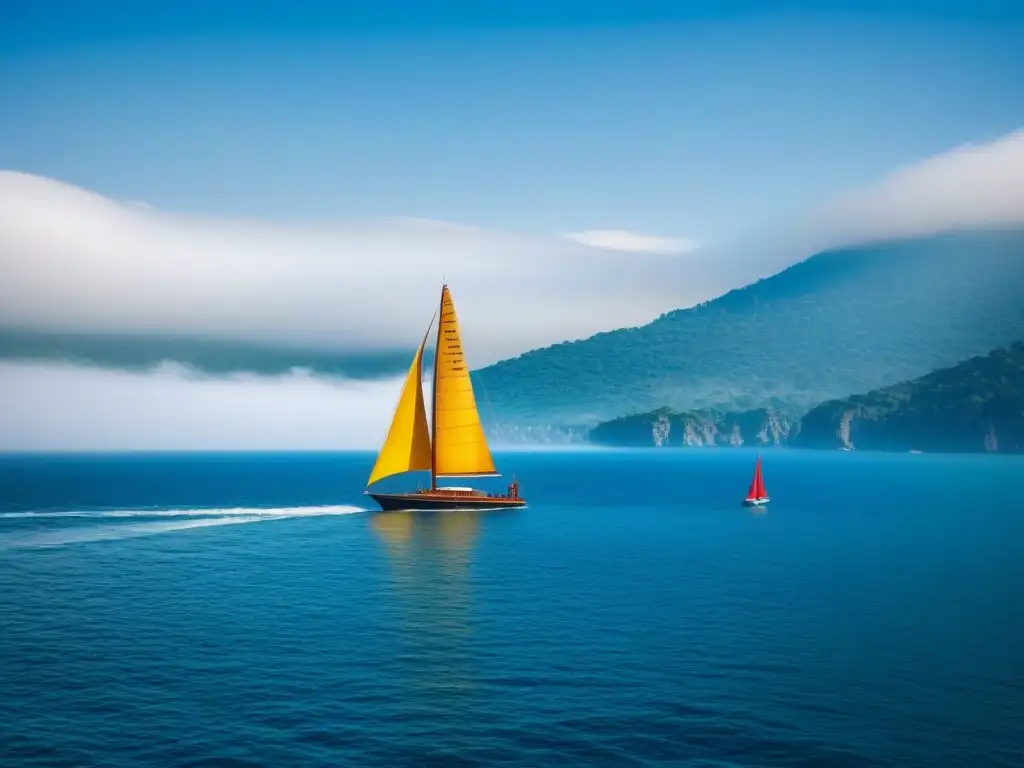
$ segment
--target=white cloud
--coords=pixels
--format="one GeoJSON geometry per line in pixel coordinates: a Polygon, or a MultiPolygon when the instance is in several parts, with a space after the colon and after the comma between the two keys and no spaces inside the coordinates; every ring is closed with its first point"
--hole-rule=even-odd
{"type": "Polygon", "coordinates": [[[0,363],[0,450],[111,450],[263,449],[268,450],[336,449],[376,449],[380,445],[401,388],[401,378],[368,382],[323,380],[299,372],[279,377],[236,376],[224,378],[199,377],[172,364],[148,373],[131,373],[55,363],[0,363]]]}
{"type": "MultiPolygon", "coordinates": [[[[433,220],[399,219],[298,228],[248,221],[225,221],[178,215],[114,201],[61,183],[24,174],[0,172],[0,325],[46,329],[188,334],[344,349],[412,346],[434,310],[440,279],[445,274],[455,293],[472,366],[525,349],[649,319],[664,310],[685,306],[782,268],[821,249],[885,237],[923,235],[969,226],[1024,224],[1024,130],[986,144],[961,147],[896,172],[878,184],[840,198],[802,219],[730,252],[703,249],[688,259],[665,259],[666,239],[614,231],[579,233],[571,239],[531,238],[433,220]],[[615,250],[636,250],[628,259],[615,250]]],[[[171,366],[144,375],[58,364],[0,362],[0,449],[377,448],[393,408],[400,380],[331,382],[295,372],[287,376],[204,378],[171,366]]]]}
{"type": "Polygon", "coordinates": [[[821,208],[813,217],[813,232],[833,245],[869,240],[925,235],[966,228],[1024,224],[1024,128],[987,143],[963,145],[910,166],[897,170],[877,184],[839,197],[821,208]]]}
{"type": "Polygon", "coordinates": [[[566,239],[594,248],[609,250],[666,254],[683,253],[696,249],[696,244],[689,240],[636,233],[625,230],[589,230],[565,235],[566,239]]]}
{"type": "Polygon", "coordinates": [[[677,262],[640,252],[627,260],[557,238],[527,237],[444,222],[400,219],[294,227],[244,220],[221,220],[173,214],[116,202],[70,185],[23,173],[0,173],[0,325],[37,329],[179,334],[346,350],[410,348],[417,342],[434,311],[442,276],[450,283],[459,309],[470,362],[474,367],[532,348],[614,327],[645,322],[667,310],[703,297],[692,280],[682,280],[677,262]]]}
{"type": "Polygon", "coordinates": [[[935,235],[960,229],[1005,226],[1024,226],[1024,128],[989,142],[963,145],[899,169],[875,183],[836,196],[809,211],[752,232],[739,234],[733,242],[716,249],[702,249],[698,254],[704,274],[700,289],[717,294],[774,274],[797,262],[825,250],[888,239],[935,235]]]}

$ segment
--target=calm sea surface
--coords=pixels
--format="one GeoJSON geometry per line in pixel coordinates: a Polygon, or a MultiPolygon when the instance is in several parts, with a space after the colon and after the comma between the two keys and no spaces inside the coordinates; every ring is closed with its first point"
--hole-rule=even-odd
{"type": "Polygon", "coordinates": [[[517,474],[530,508],[504,513],[369,513],[362,492],[371,454],[0,457],[0,764],[15,766],[351,765],[866,766],[1024,766],[1024,458],[767,451],[763,470],[773,505],[763,515],[740,508],[755,456],[742,450],[509,453],[497,457],[504,472],[517,474]]]}

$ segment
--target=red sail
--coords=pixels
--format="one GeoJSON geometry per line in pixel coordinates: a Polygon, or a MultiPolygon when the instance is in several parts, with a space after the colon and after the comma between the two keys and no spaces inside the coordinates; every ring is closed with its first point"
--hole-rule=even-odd
{"type": "Polygon", "coordinates": [[[761,460],[759,455],[758,457],[753,478],[748,490],[747,499],[754,500],[766,497],[766,494],[761,471],[761,460]]]}
{"type": "Polygon", "coordinates": [[[748,490],[747,499],[752,501],[758,497],[758,484],[760,473],[760,459],[759,457],[756,465],[754,475],[748,490]]]}

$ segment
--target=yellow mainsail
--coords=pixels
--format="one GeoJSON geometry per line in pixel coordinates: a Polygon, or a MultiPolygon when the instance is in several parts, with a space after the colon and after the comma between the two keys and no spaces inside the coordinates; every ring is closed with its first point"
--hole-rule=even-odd
{"type": "Polygon", "coordinates": [[[496,471],[479,416],[469,372],[464,357],[455,306],[446,285],[442,291],[436,351],[434,365],[433,409],[434,417],[433,450],[433,471],[436,476],[471,476],[494,475],[496,471]]]}
{"type": "Polygon", "coordinates": [[[408,373],[389,429],[367,484],[371,484],[386,477],[410,471],[431,469],[431,443],[424,402],[422,386],[422,357],[427,339],[426,335],[416,352],[408,373]]]}

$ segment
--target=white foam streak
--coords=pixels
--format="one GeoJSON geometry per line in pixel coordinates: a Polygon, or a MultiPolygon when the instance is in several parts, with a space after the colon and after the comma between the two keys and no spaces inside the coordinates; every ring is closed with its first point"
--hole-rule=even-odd
{"type": "Polygon", "coordinates": [[[63,528],[56,530],[36,531],[28,534],[0,537],[0,549],[35,548],[49,548],[79,543],[115,540],[182,531],[197,528],[250,523],[294,518],[354,514],[367,511],[358,507],[346,505],[327,506],[268,508],[191,509],[151,509],[51,512],[16,512],[0,514],[0,518],[11,519],[98,518],[102,519],[129,518],[174,518],[170,520],[140,523],[113,523],[82,528],[63,528]]]}
{"type": "Polygon", "coordinates": [[[320,506],[269,508],[240,507],[236,508],[203,508],[169,509],[160,508],[146,509],[97,510],[69,511],[32,511],[0,513],[0,519],[38,518],[109,518],[188,517],[195,516],[218,517],[234,515],[271,518],[351,514],[366,510],[350,505],[326,505],[320,506]]]}

